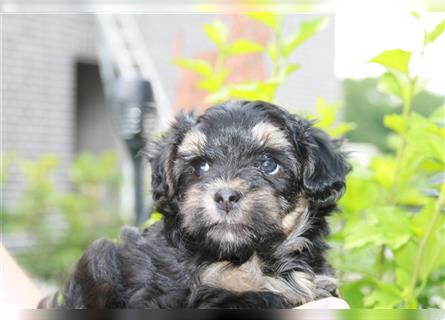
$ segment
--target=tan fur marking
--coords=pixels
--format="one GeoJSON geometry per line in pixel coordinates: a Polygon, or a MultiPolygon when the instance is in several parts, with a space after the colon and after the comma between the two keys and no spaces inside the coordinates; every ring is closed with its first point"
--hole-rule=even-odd
{"type": "Polygon", "coordinates": [[[204,284],[216,287],[224,288],[231,291],[240,292],[253,290],[257,290],[262,287],[263,281],[264,283],[260,262],[257,256],[253,256],[250,260],[238,267],[233,266],[230,262],[218,262],[211,265],[205,269],[201,275],[201,282],[204,284]]]}
{"type": "Polygon", "coordinates": [[[255,255],[241,266],[235,267],[229,262],[218,262],[210,265],[201,273],[200,278],[201,283],[209,286],[222,288],[236,292],[255,291],[269,291],[283,295],[292,303],[296,305],[313,300],[315,285],[313,277],[309,274],[296,271],[291,274],[290,282],[280,277],[272,277],[264,275],[262,271],[262,261],[255,255]]]}
{"type": "Polygon", "coordinates": [[[306,248],[310,248],[312,244],[310,240],[303,236],[305,232],[312,228],[312,224],[310,218],[310,213],[307,207],[303,212],[299,215],[294,227],[291,230],[287,236],[286,240],[275,250],[281,254],[285,254],[297,251],[301,251],[300,252],[306,248]]]}
{"type": "Polygon", "coordinates": [[[200,154],[200,152],[205,145],[206,141],[206,136],[201,132],[197,130],[190,130],[185,136],[181,144],[178,149],[178,153],[183,156],[198,155],[200,154]]]}
{"type": "Polygon", "coordinates": [[[308,206],[307,201],[306,199],[302,199],[294,210],[287,214],[282,220],[283,232],[284,230],[285,235],[289,235],[289,234],[294,228],[299,221],[302,214],[304,213],[308,206]]]}
{"type": "Polygon", "coordinates": [[[225,188],[234,189],[239,191],[243,193],[247,190],[247,186],[245,181],[242,180],[237,178],[235,179],[228,179],[218,178],[220,179],[216,179],[210,184],[209,185],[209,190],[214,191],[216,191],[225,188]]]}
{"type": "Polygon", "coordinates": [[[291,146],[283,131],[277,127],[269,123],[261,122],[257,124],[252,128],[252,136],[259,141],[262,146],[277,149],[285,147],[289,147],[291,146]]]}

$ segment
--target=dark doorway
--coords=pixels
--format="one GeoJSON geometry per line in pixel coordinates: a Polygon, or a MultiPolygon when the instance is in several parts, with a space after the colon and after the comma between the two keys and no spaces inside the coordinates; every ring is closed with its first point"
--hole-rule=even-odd
{"type": "Polygon", "coordinates": [[[102,83],[100,77],[98,65],[90,63],[77,63],[76,66],[77,81],[76,86],[76,152],[90,152],[94,154],[99,154],[105,151],[115,149],[116,145],[115,139],[111,123],[111,117],[106,105],[102,83]]]}

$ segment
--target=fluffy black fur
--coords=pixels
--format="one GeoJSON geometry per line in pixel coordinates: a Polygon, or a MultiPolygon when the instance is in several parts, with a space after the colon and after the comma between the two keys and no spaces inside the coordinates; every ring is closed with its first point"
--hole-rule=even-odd
{"type": "Polygon", "coordinates": [[[248,102],[234,101],[213,107],[200,116],[180,114],[171,130],[161,139],[151,157],[153,196],[158,210],[165,218],[140,234],[136,228],[124,228],[119,244],[104,239],[94,242],[80,260],[73,275],[62,292],[41,302],[40,307],[89,308],[290,308],[315,299],[337,295],[337,286],[324,257],[327,246],[324,239],[328,232],[326,216],[336,208],[336,202],[345,190],[345,176],[350,169],[340,151],[338,141],[333,141],[321,130],[313,127],[311,122],[292,115],[280,108],[265,102],[248,102]],[[240,195],[240,201],[218,202],[215,193],[222,189],[240,195]],[[271,173],[267,166],[278,169],[271,173]]]}

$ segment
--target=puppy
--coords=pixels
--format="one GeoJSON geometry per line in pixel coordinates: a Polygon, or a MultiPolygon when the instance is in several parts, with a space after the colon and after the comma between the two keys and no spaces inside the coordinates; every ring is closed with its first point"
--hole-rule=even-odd
{"type": "Polygon", "coordinates": [[[291,308],[316,299],[338,295],[337,282],[324,257],[327,246],[324,239],[328,232],[326,216],[336,209],[336,202],[345,191],[345,176],[350,169],[336,141],[331,140],[322,130],[313,127],[310,121],[293,116],[283,109],[265,102],[232,101],[213,107],[200,116],[180,114],[171,129],[157,144],[149,159],[152,169],[152,190],[157,209],[165,218],[140,234],[135,228],[125,228],[121,235],[121,244],[102,239],[93,243],[78,263],[75,272],[63,291],[41,302],[41,307],[56,306],[68,308],[291,308]]]}

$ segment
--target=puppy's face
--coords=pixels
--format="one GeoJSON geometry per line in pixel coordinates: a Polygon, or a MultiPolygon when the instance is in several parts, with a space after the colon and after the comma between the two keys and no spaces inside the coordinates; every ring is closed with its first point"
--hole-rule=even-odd
{"type": "Polygon", "coordinates": [[[308,121],[295,118],[285,111],[263,102],[232,102],[210,109],[198,118],[180,116],[172,133],[165,138],[152,161],[154,172],[153,181],[154,193],[159,209],[165,213],[167,219],[174,217],[175,227],[185,240],[199,245],[201,249],[221,259],[248,257],[255,251],[285,238],[291,231],[308,205],[332,205],[344,188],[344,176],[347,170],[342,157],[336,150],[330,139],[318,130],[312,129],[308,121]]]}
{"type": "Polygon", "coordinates": [[[210,111],[185,135],[183,141],[179,144],[173,172],[178,178],[179,214],[181,218],[181,228],[189,237],[199,237],[203,242],[212,247],[222,255],[253,248],[254,244],[258,244],[280,235],[283,230],[283,218],[295,205],[298,200],[297,167],[298,162],[291,142],[281,128],[254,113],[238,110],[210,111]]]}

